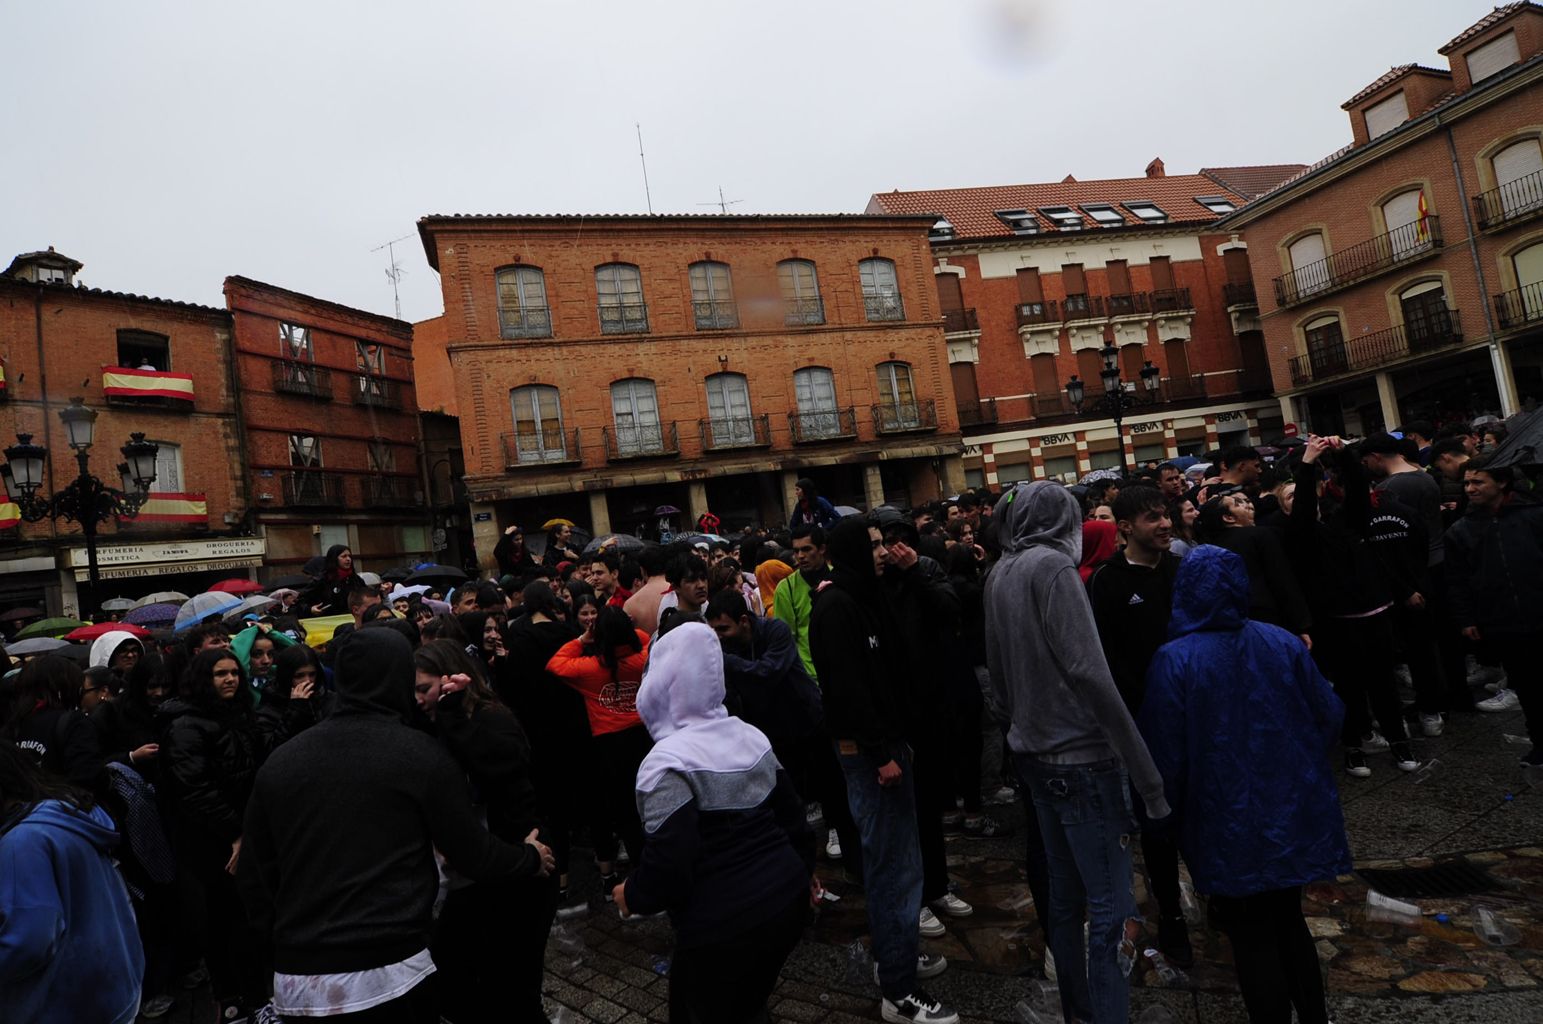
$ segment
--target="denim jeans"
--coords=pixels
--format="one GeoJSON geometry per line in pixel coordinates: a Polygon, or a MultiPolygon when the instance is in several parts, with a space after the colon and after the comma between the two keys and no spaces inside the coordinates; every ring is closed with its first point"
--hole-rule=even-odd
{"type": "Polygon", "coordinates": [[[1117,760],[1075,765],[1049,764],[1015,753],[1022,777],[1029,783],[1046,850],[1050,882],[1049,940],[1056,962],[1063,1015],[1066,1021],[1090,1021],[1094,1024],[1127,1024],[1129,1012],[1128,980],[1118,958],[1126,921],[1138,914],[1132,893],[1132,867],[1129,846],[1133,823],[1125,773],[1117,760]],[[1084,962],[1083,920],[1085,912],[1089,923],[1086,974],[1077,968],[1084,962]]]}
{"type": "Polygon", "coordinates": [[[913,784],[912,762],[908,753],[895,758],[903,773],[896,786],[880,787],[876,767],[864,755],[839,753],[849,804],[860,838],[868,919],[881,990],[885,998],[896,1001],[914,992],[919,940],[918,926],[922,889],[922,867],[913,784]]]}

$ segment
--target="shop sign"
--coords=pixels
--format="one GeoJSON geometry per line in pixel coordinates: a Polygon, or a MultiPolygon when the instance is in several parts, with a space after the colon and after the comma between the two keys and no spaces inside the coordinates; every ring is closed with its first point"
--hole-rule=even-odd
{"type": "MultiPolygon", "coordinates": [[[[222,538],[218,539],[106,545],[97,548],[98,567],[141,565],[148,563],[176,563],[243,558],[261,558],[265,552],[265,541],[260,538],[222,538]]],[[[83,547],[69,549],[69,567],[75,569],[86,568],[89,563],[87,550],[83,547]]],[[[178,565],[178,571],[195,571],[178,565]]]]}
{"type": "MultiPolygon", "coordinates": [[[[262,565],[261,556],[161,564],[144,564],[99,567],[99,578],[104,579],[129,579],[183,573],[191,573],[246,569],[262,565]]],[[[78,583],[89,578],[89,569],[77,569],[73,573],[78,583]]]]}
{"type": "Polygon", "coordinates": [[[1154,432],[1161,432],[1164,424],[1160,421],[1131,424],[1131,434],[1142,434],[1154,432]]]}
{"type": "Polygon", "coordinates": [[[1054,434],[1044,435],[1039,438],[1039,443],[1041,447],[1047,447],[1074,443],[1074,435],[1069,433],[1054,434]]]}
{"type": "Polygon", "coordinates": [[[1244,412],[1240,411],[1225,412],[1217,413],[1214,420],[1218,423],[1222,423],[1243,420],[1246,418],[1244,412]]]}

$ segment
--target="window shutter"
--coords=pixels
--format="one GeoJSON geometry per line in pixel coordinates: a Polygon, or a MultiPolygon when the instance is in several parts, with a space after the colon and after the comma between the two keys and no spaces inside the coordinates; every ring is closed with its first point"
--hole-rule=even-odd
{"type": "Polygon", "coordinates": [[[1402,193],[1385,203],[1382,208],[1387,231],[1391,233],[1416,222],[1419,218],[1419,201],[1421,193],[1418,189],[1402,193]]]}
{"type": "Polygon", "coordinates": [[[1403,90],[1390,97],[1365,109],[1364,116],[1369,137],[1374,139],[1396,128],[1408,120],[1407,100],[1403,90]]]}
{"type": "Polygon", "coordinates": [[[1301,271],[1304,267],[1322,260],[1326,257],[1323,235],[1314,233],[1297,240],[1288,248],[1292,271],[1301,271]]]}
{"type": "Polygon", "coordinates": [[[1511,145],[1493,157],[1493,165],[1497,186],[1504,187],[1529,175],[1543,170],[1543,151],[1537,139],[1528,139],[1511,145]]]}
{"type": "Polygon", "coordinates": [[[1469,75],[1472,82],[1477,83],[1517,63],[1520,59],[1518,43],[1514,31],[1505,34],[1469,52],[1466,56],[1469,75]]]}
{"type": "Polygon", "coordinates": [[[1543,283],[1543,243],[1529,247],[1512,257],[1519,287],[1524,288],[1543,283]]]}

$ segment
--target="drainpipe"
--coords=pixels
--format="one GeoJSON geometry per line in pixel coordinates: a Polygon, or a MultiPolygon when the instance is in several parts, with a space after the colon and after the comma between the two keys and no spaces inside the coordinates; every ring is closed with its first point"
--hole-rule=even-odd
{"type": "MultiPolygon", "coordinates": [[[[54,479],[52,464],[52,428],[48,402],[48,390],[44,343],[43,313],[45,286],[37,282],[34,286],[35,302],[35,338],[42,418],[41,430],[43,447],[48,451],[47,465],[49,482],[54,479]]],[[[57,520],[50,518],[48,522],[49,540],[57,555],[60,540],[57,520]]],[[[46,484],[41,489],[45,493],[50,493],[46,484]]]]}
{"type": "MultiPolygon", "coordinates": [[[[228,327],[225,340],[226,370],[226,387],[232,403],[236,440],[238,451],[234,463],[238,480],[237,495],[243,506],[241,528],[248,536],[256,533],[255,513],[251,496],[251,488],[248,463],[250,452],[244,417],[243,401],[244,391],[239,388],[237,366],[238,351],[235,342],[235,309],[227,309],[228,327]]],[[[222,524],[233,532],[234,524],[222,524]]]]}

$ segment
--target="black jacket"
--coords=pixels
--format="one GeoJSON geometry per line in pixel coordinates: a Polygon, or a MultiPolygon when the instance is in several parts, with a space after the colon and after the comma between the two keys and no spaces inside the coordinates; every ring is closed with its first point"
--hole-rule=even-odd
{"type": "Polygon", "coordinates": [[[473,801],[485,810],[489,832],[508,843],[518,846],[538,823],[536,795],[531,776],[531,746],[519,721],[507,707],[480,707],[470,715],[464,713],[465,693],[460,691],[442,699],[436,709],[435,732],[471,782],[473,801]]]}
{"type": "Polygon", "coordinates": [[[1494,516],[1471,507],[1466,515],[1448,530],[1445,537],[1446,575],[1454,616],[1460,628],[1476,626],[1484,633],[1514,634],[1543,632],[1543,506],[1523,495],[1511,495],[1494,516]]]}
{"type": "Polygon", "coordinates": [[[807,739],[817,731],[822,720],[820,692],[804,669],[791,629],[779,619],[752,617],[750,649],[724,647],[725,705],[731,713],[764,732],[774,744],[807,739]]]}
{"type": "Polygon", "coordinates": [[[1156,567],[1149,567],[1129,562],[1124,551],[1119,551],[1097,567],[1088,580],[1087,588],[1102,647],[1115,683],[1128,709],[1133,716],[1139,712],[1145,692],[1146,675],[1153,656],[1168,639],[1169,622],[1172,610],[1174,581],[1182,559],[1164,551],[1156,567]]]}
{"type": "Polygon", "coordinates": [[[493,838],[474,816],[463,771],[438,741],[404,723],[412,702],[413,664],[409,642],[393,630],[371,629],[354,632],[338,650],[336,679],[339,705],[335,713],[277,749],[258,774],[246,814],[238,881],[253,924],[273,938],[275,969],[283,973],[322,974],[372,969],[398,962],[428,947],[438,880],[433,851],[439,849],[457,872],[475,880],[538,874],[539,859],[531,846],[512,847],[493,838]]]}
{"type": "Polygon", "coordinates": [[[168,699],[157,710],[162,723],[159,758],[163,785],[162,795],[171,819],[173,832],[188,856],[214,855],[243,835],[242,819],[256,774],[266,752],[247,695],[239,693],[229,701],[168,699]]]}
{"type": "Polygon", "coordinates": [[[907,736],[930,738],[947,711],[949,683],[958,677],[961,614],[959,600],[940,564],[928,556],[918,556],[917,562],[907,570],[887,564],[880,581],[888,614],[897,624],[905,650],[904,667],[911,677],[907,687],[911,696],[908,709],[907,736]]]}
{"type": "Polygon", "coordinates": [[[1309,632],[1310,613],[1285,554],[1281,541],[1275,532],[1264,526],[1225,528],[1209,542],[1238,554],[1243,560],[1249,576],[1250,596],[1249,618],[1277,625],[1299,634],[1309,632]]]}
{"type": "MultiPolygon", "coordinates": [[[[1344,496],[1337,503],[1320,501],[1318,494],[1320,467],[1311,463],[1298,463],[1293,471],[1296,488],[1292,512],[1285,529],[1285,544],[1299,587],[1316,619],[1335,619],[1364,615],[1415,592],[1406,573],[1399,572],[1401,583],[1397,593],[1390,582],[1389,567],[1402,565],[1401,554],[1409,550],[1407,537],[1398,535],[1411,527],[1391,501],[1383,502],[1383,515],[1374,522],[1373,505],[1365,475],[1356,461],[1348,459],[1341,468],[1340,483],[1344,496]]],[[[1419,550],[1420,574],[1424,575],[1424,549],[1419,550]]]]}
{"type": "Polygon", "coordinates": [[[347,598],[349,590],[355,586],[363,586],[363,582],[357,574],[351,571],[347,576],[339,577],[331,570],[316,582],[300,599],[302,617],[309,617],[315,614],[312,610],[316,605],[324,606],[320,616],[342,615],[349,613],[347,598]]]}
{"type": "Polygon", "coordinates": [[[510,575],[519,576],[535,572],[537,563],[527,547],[522,544],[517,552],[511,535],[502,534],[496,544],[494,550],[494,556],[501,575],[510,575]]]}
{"type": "Polygon", "coordinates": [[[77,711],[45,707],[26,716],[14,729],[13,740],[22,751],[31,755],[36,764],[49,774],[95,794],[100,794],[105,784],[105,760],[98,730],[85,715],[77,711]]]}

